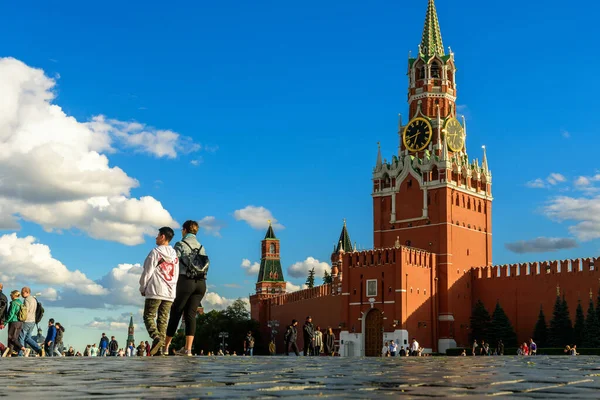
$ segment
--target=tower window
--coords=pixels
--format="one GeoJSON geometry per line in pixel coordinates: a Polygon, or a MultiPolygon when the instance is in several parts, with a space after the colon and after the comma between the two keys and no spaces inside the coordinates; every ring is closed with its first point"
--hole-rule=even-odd
{"type": "Polygon", "coordinates": [[[431,66],[431,77],[434,78],[439,79],[440,77],[440,68],[438,64],[439,63],[434,62],[431,66]]]}
{"type": "Polygon", "coordinates": [[[407,187],[410,188],[412,187],[412,180],[409,180],[407,183],[407,187]]]}
{"type": "Polygon", "coordinates": [[[417,67],[417,79],[425,79],[425,69],[424,65],[420,65],[422,66],[417,67]]]}
{"type": "Polygon", "coordinates": [[[270,251],[268,251],[272,254],[274,254],[276,251],[276,247],[274,243],[271,243],[270,246],[270,251]]]}

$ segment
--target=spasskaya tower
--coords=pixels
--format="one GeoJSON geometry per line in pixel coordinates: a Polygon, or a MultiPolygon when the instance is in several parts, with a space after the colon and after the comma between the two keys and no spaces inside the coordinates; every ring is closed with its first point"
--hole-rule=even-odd
{"type": "Polygon", "coordinates": [[[376,165],[373,171],[373,194],[374,248],[388,248],[402,245],[420,249],[436,254],[437,260],[434,273],[438,296],[437,317],[439,325],[438,351],[456,345],[455,336],[464,334],[460,330],[468,326],[471,307],[470,296],[461,296],[462,290],[458,283],[459,279],[473,267],[492,265],[491,211],[492,201],[491,185],[492,177],[484,148],[481,162],[477,159],[470,160],[467,153],[467,133],[465,117],[458,115],[456,106],[457,92],[455,56],[451,49],[445,52],[434,0],[429,0],[421,42],[415,57],[408,56],[408,120],[405,125],[400,117],[398,130],[399,146],[397,154],[392,155],[391,160],[382,160],[381,149],[378,149],[376,165]]]}

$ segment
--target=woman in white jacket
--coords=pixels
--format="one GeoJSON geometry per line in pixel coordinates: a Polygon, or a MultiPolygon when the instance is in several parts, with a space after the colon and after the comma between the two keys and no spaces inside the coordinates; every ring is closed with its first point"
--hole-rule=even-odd
{"type": "Polygon", "coordinates": [[[156,247],[148,255],[144,263],[144,269],[140,278],[140,293],[145,297],[144,320],[149,336],[153,339],[150,355],[155,356],[165,344],[166,331],[171,307],[175,298],[177,282],[179,275],[179,262],[176,252],[169,244],[174,236],[174,231],[167,226],[159,229],[156,239],[156,247]]]}

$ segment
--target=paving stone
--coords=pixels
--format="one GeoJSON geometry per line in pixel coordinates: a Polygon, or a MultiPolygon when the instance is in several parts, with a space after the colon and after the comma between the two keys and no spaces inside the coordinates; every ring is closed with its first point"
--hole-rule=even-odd
{"type": "Polygon", "coordinates": [[[261,357],[72,358],[37,359],[11,358],[1,360],[0,387],[4,388],[1,395],[24,398],[37,397],[66,399],[81,398],[242,398],[263,399],[313,397],[346,399],[395,397],[418,398],[426,397],[451,398],[455,397],[540,398],[596,399],[600,397],[600,358],[596,357],[453,357],[385,358],[261,357]]]}

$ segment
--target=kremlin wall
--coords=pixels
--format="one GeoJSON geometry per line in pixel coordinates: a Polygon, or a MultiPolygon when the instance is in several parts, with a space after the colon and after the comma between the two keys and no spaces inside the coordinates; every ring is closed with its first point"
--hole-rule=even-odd
{"type": "Polygon", "coordinates": [[[314,324],[324,329],[332,327],[339,341],[339,353],[343,356],[379,356],[384,342],[392,339],[406,347],[414,336],[426,351],[443,353],[449,348],[469,346],[471,308],[480,299],[491,313],[499,301],[515,329],[519,342],[531,338],[541,306],[550,320],[557,294],[566,297],[573,321],[578,300],[586,306],[590,295],[596,296],[600,289],[599,259],[581,259],[494,266],[492,262],[492,176],[484,147],[481,161],[469,158],[467,151],[467,125],[463,116],[460,122],[456,111],[457,86],[454,52],[445,53],[434,0],[428,0],[425,23],[418,55],[408,59],[408,89],[409,119],[404,125],[401,117],[397,131],[399,146],[389,162],[383,158],[379,148],[373,174],[373,250],[357,252],[353,245],[345,222],[331,258],[332,283],[292,293],[285,293],[286,285],[280,259],[280,244],[271,226],[261,244],[261,263],[255,294],[250,297],[252,319],[259,321],[262,337],[266,343],[271,336],[269,321],[278,321],[280,326],[275,338],[278,353],[284,352],[283,335],[286,327],[294,319],[298,320],[298,347],[302,348],[302,325],[307,315],[312,316],[314,324]]]}

